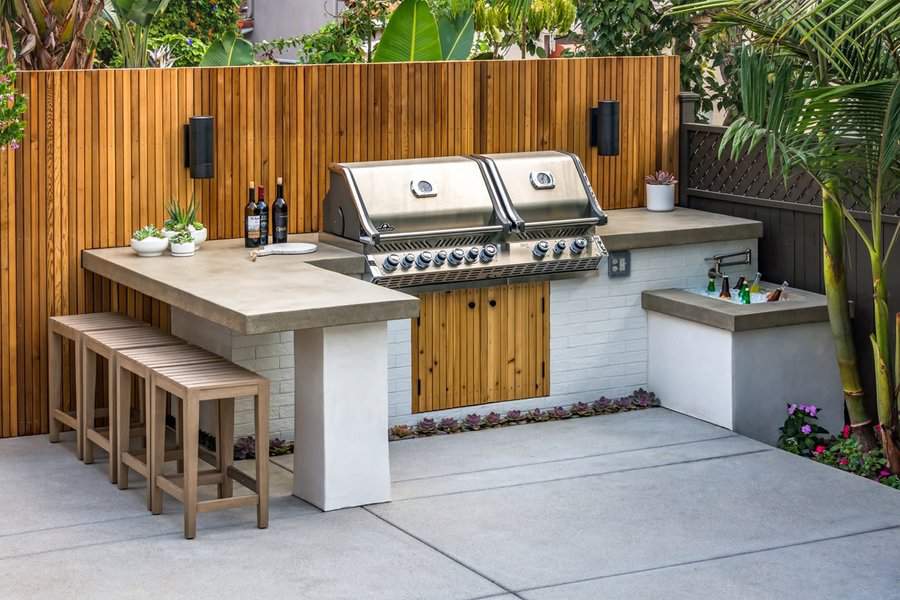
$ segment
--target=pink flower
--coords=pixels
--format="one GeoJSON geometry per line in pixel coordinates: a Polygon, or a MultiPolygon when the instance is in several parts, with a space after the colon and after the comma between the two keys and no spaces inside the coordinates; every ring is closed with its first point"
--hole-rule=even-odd
{"type": "Polygon", "coordinates": [[[850,426],[845,424],[842,430],[842,437],[846,439],[850,437],[850,426]]]}
{"type": "Polygon", "coordinates": [[[885,468],[886,469],[882,469],[879,473],[879,478],[885,478],[890,476],[891,475],[891,471],[890,470],[885,468]]]}
{"type": "Polygon", "coordinates": [[[845,457],[843,457],[839,459],[839,464],[842,465],[847,465],[849,464],[849,460],[845,457]]]}
{"type": "Polygon", "coordinates": [[[808,405],[807,407],[807,411],[808,415],[812,417],[816,417],[818,409],[815,405],[808,405]]]}
{"type": "Polygon", "coordinates": [[[805,424],[801,427],[800,431],[805,435],[808,435],[812,433],[812,429],[810,425],[809,424],[805,424]]]}
{"type": "Polygon", "coordinates": [[[824,445],[817,445],[814,451],[815,454],[821,454],[825,452],[826,448],[824,445]]]}
{"type": "Polygon", "coordinates": [[[788,416],[789,415],[793,415],[797,409],[799,407],[795,404],[790,404],[787,409],[788,416]]]}
{"type": "Polygon", "coordinates": [[[874,429],[876,433],[880,434],[882,429],[882,427],[880,423],[874,425],[874,429]]]}

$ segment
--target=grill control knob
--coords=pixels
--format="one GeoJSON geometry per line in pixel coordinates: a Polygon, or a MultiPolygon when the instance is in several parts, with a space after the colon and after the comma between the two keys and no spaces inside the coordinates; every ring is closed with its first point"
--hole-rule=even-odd
{"type": "Polygon", "coordinates": [[[399,255],[395,254],[390,254],[384,259],[382,267],[387,272],[391,272],[395,271],[400,264],[401,259],[399,255]]]}
{"type": "Polygon", "coordinates": [[[480,254],[480,249],[476,246],[472,246],[468,251],[465,256],[466,263],[474,263],[478,259],[480,254]]]}
{"type": "Polygon", "coordinates": [[[433,261],[434,266],[440,266],[444,264],[448,258],[448,254],[447,251],[441,250],[434,256],[433,261]]]}
{"type": "Polygon", "coordinates": [[[550,247],[548,241],[542,240],[537,242],[533,248],[533,255],[538,258],[543,258],[549,251],[550,247]]]}
{"type": "Polygon", "coordinates": [[[583,238],[577,238],[572,242],[570,246],[570,250],[573,255],[577,255],[582,253],[587,247],[587,240],[583,238]]]}
{"type": "Polygon", "coordinates": [[[431,264],[433,257],[432,253],[428,251],[422,251],[416,258],[416,267],[420,269],[425,269],[431,264]]]}
{"type": "Polygon", "coordinates": [[[554,246],[553,251],[554,256],[560,256],[565,250],[567,245],[565,240],[558,240],[554,246]]]}
{"type": "Polygon", "coordinates": [[[456,248],[450,253],[448,257],[448,261],[450,265],[457,265],[461,264],[465,257],[465,253],[461,248],[456,248]]]}
{"type": "Polygon", "coordinates": [[[415,262],[415,256],[411,253],[407,253],[402,259],[400,265],[402,269],[409,269],[415,262]]]}
{"type": "Polygon", "coordinates": [[[488,263],[492,261],[496,256],[498,252],[496,245],[492,244],[486,244],[483,248],[480,254],[480,261],[483,263],[488,263]]]}

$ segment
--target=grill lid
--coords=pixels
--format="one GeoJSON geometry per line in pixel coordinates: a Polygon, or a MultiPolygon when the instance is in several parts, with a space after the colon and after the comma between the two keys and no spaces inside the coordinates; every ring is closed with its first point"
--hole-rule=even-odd
{"type": "Polygon", "coordinates": [[[491,174],[495,185],[495,192],[518,230],[522,232],[530,230],[582,225],[586,227],[606,223],[606,218],[598,204],[578,157],[572,154],[554,151],[541,151],[500,154],[479,155],[491,174]]]}
{"type": "Polygon", "coordinates": [[[510,224],[500,208],[483,167],[480,163],[468,157],[453,156],[438,158],[334,164],[332,172],[344,181],[337,182],[341,186],[346,185],[356,203],[361,229],[374,240],[406,239],[464,232],[468,234],[509,231],[510,224]]]}

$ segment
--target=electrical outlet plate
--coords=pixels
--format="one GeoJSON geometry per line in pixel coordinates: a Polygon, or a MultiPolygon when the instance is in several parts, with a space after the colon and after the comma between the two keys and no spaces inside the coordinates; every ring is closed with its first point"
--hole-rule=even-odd
{"type": "Polygon", "coordinates": [[[631,267],[630,250],[617,251],[610,252],[607,260],[608,266],[608,274],[610,278],[621,278],[630,276],[631,267]]]}

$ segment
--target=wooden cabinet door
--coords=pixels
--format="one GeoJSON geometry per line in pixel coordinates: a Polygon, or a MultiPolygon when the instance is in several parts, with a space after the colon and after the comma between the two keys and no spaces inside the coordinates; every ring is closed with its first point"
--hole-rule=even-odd
{"type": "Polygon", "coordinates": [[[420,316],[412,324],[412,355],[413,413],[549,395],[549,282],[543,281],[473,289],[461,289],[421,295],[420,316]]]}

